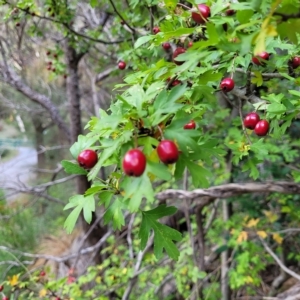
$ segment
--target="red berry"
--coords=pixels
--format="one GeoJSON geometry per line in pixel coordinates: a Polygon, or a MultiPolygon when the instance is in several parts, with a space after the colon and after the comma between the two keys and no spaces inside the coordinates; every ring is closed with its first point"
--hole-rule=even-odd
{"type": "Polygon", "coordinates": [[[47,51],[46,54],[48,56],[52,53],[49,51],[47,51]]]}
{"type": "Polygon", "coordinates": [[[41,271],[40,274],[41,278],[42,277],[46,275],[46,272],[45,271],[41,271]]]}
{"type": "Polygon", "coordinates": [[[175,58],[181,54],[186,52],[186,49],[182,48],[183,47],[179,47],[177,48],[176,48],[173,54],[172,59],[173,57],[173,61],[176,65],[180,65],[184,63],[183,61],[177,61],[175,58]]]}
{"type": "Polygon", "coordinates": [[[5,296],[1,299],[4,300],[9,300],[9,297],[5,296]]]}
{"type": "Polygon", "coordinates": [[[191,40],[190,42],[189,40],[188,45],[189,48],[193,46],[193,42],[191,40]]]}
{"type": "Polygon", "coordinates": [[[56,69],[54,68],[51,70],[54,72],[56,72],[56,69]]]}
{"type": "Polygon", "coordinates": [[[83,150],[78,156],[77,160],[80,166],[86,169],[90,169],[94,167],[96,164],[98,160],[98,156],[96,152],[94,150],[86,149],[87,150],[83,150]]]}
{"type": "Polygon", "coordinates": [[[56,58],[59,56],[56,54],[54,54],[53,57],[56,58]]]}
{"type": "Polygon", "coordinates": [[[236,11],[232,9],[228,9],[227,11],[226,9],[226,13],[225,11],[226,16],[231,16],[235,14],[236,12],[236,11]]]}
{"type": "Polygon", "coordinates": [[[293,56],[292,63],[292,67],[295,69],[300,66],[300,57],[299,56],[295,56],[294,58],[293,56]]]}
{"type": "Polygon", "coordinates": [[[160,28],[158,26],[154,26],[153,29],[153,33],[156,34],[160,32],[160,28]]]}
{"type": "Polygon", "coordinates": [[[175,163],[178,159],[179,155],[179,153],[178,149],[176,145],[173,141],[169,140],[162,140],[159,144],[157,148],[157,152],[160,159],[163,163],[167,164],[171,164],[175,163]]]}
{"type": "Polygon", "coordinates": [[[131,149],[124,155],[122,166],[123,164],[123,169],[126,175],[131,176],[139,177],[140,176],[144,173],[146,166],[146,158],[142,151],[138,149],[131,149]]]}
{"type": "Polygon", "coordinates": [[[254,112],[250,112],[252,113],[247,114],[243,121],[244,125],[247,129],[249,129],[253,130],[257,124],[260,120],[260,118],[258,114],[254,112]]]}
{"type": "Polygon", "coordinates": [[[19,27],[21,24],[20,23],[16,23],[15,26],[19,27]]]}
{"type": "Polygon", "coordinates": [[[0,285],[0,292],[2,292],[4,288],[3,285],[0,285]]]}
{"type": "Polygon", "coordinates": [[[56,297],[55,300],[61,300],[61,298],[60,297],[56,297]]]}
{"type": "Polygon", "coordinates": [[[184,125],[184,129],[195,129],[196,127],[196,122],[195,124],[194,120],[191,120],[190,122],[184,125]]]}
{"type": "Polygon", "coordinates": [[[196,23],[201,24],[205,24],[207,18],[210,17],[210,7],[204,4],[198,4],[198,8],[200,12],[192,12],[192,18],[196,23]]]}
{"type": "Polygon", "coordinates": [[[47,68],[47,70],[52,70],[52,69],[51,65],[48,65],[47,68]]]}
{"type": "Polygon", "coordinates": [[[51,65],[52,65],[52,61],[50,61],[46,64],[51,65]]]}
{"type": "Polygon", "coordinates": [[[176,79],[172,82],[172,84],[170,85],[174,86],[178,85],[182,83],[180,80],[176,79]]]}
{"type": "Polygon", "coordinates": [[[124,61],[120,61],[118,64],[118,68],[121,70],[125,69],[126,67],[126,63],[124,61]]]}
{"type": "Polygon", "coordinates": [[[265,52],[263,52],[259,54],[258,55],[253,57],[252,60],[253,63],[257,65],[262,65],[265,63],[261,60],[268,60],[269,58],[269,53],[265,52]]]}
{"type": "Polygon", "coordinates": [[[63,76],[65,80],[67,78],[67,74],[65,74],[63,76]]]}
{"type": "Polygon", "coordinates": [[[162,44],[162,46],[166,51],[170,49],[171,49],[171,44],[167,42],[166,42],[162,44]]]}
{"type": "Polygon", "coordinates": [[[268,121],[264,120],[260,120],[256,125],[254,129],[254,132],[259,136],[264,136],[268,133],[269,129],[269,125],[268,121]]]}
{"type": "Polygon", "coordinates": [[[233,90],[233,89],[235,85],[234,80],[230,78],[225,78],[221,81],[220,86],[220,87],[223,91],[224,92],[228,92],[232,90],[233,90]]]}

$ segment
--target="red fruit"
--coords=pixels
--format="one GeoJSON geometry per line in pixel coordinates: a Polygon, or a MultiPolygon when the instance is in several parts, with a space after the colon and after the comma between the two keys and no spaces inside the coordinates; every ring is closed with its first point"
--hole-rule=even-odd
{"type": "Polygon", "coordinates": [[[77,160],[80,166],[84,168],[85,169],[89,169],[93,168],[96,164],[98,160],[98,156],[96,152],[94,150],[86,149],[87,150],[83,150],[78,156],[77,160]]]}
{"type": "Polygon", "coordinates": [[[138,149],[131,149],[124,155],[122,166],[123,164],[123,169],[126,175],[131,176],[139,177],[140,176],[144,173],[146,166],[146,158],[142,151],[138,149]]]}
{"type": "Polygon", "coordinates": [[[221,81],[220,86],[220,87],[223,91],[224,92],[228,92],[232,90],[233,90],[233,89],[235,85],[234,80],[230,78],[225,78],[221,81]]]}
{"type": "Polygon", "coordinates": [[[122,70],[126,68],[126,63],[124,61],[120,61],[118,64],[118,68],[122,70]]]}
{"type": "Polygon", "coordinates": [[[173,141],[169,140],[162,140],[159,144],[157,148],[157,152],[160,159],[163,163],[167,164],[171,164],[175,163],[178,159],[179,155],[179,153],[178,149],[176,145],[173,141]]]}
{"type": "Polygon", "coordinates": [[[225,11],[226,16],[231,16],[235,14],[236,12],[236,11],[232,9],[228,9],[227,11],[226,9],[226,13],[225,11]]]}
{"type": "Polygon", "coordinates": [[[210,7],[204,4],[198,4],[198,8],[200,12],[192,12],[192,18],[196,23],[201,24],[205,24],[207,18],[210,17],[210,7]]]}
{"type": "Polygon", "coordinates": [[[6,296],[5,296],[1,299],[4,300],[8,300],[10,299],[6,296]]]}
{"type": "Polygon", "coordinates": [[[162,46],[166,51],[170,49],[171,49],[171,44],[167,42],[166,42],[162,44],[162,46]]]}
{"type": "Polygon", "coordinates": [[[67,74],[65,74],[63,76],[65,80],[67,78],[67,74]]]}
{"type": "Polygon", "coordinates": [[[174,86],[178,85],[182,83],[180,80],[176,79],[172,82],[172,84],[170,85],[174,86]]]}
{"type": "Polygon", "coordinates": [[[0,285],[0,292],[2,292],[4,288],[3,285],[0,285]]]}
{"type": "Polygon", "coordinates": [[[50,61],[46,64],[51,65],[52,65],[52,61],[50,61]]]}
{"type": "Polygon", "coordinates": [[[153,33],[156,34],[160,32],[160,28],[158,26],[154,26],[153,29],[153,33]]]}
{"type": "Polygon", "coordinates": [[[257,65],[262,65],[265,63],[261,60],[268,60],[269,58],[269,53],[268,53],[264,51],[264,52],[261,53],[256,56],[255,55],[252,59],[252,62],[257,65]]]}
{"type": "Polygon", "coordinates": [[[56,72],[56,69],[54,68],[51,70],[54,72],[56,72]]]}
{"type": "Polygon", "coordinates": [[[176,61],[175,58],[181,54],[186,52],[186,49],[182,48],[183,47],[178,47],[178,49],[177,47],[173,53],[173,57],[172,55],[173,61],[176,65],[181,65],[185,62],[181,61],[176,61]]]}
{"type": "Polygon", "coordinates": [[[254,112],[250,112],[252,113],[247,114],[243,121],[244,125],[247,129],[249,129],[253,130],[257,124],[260,120],[260,118],[258,114],[254,112]]]}
{"type": "Polygon", "coordinates": [[[15,26],[19,27],[21,24],[20,23],[16,23],[15,26]]]}
{"type": "Polygon", "coordinates": [[[267,135],[269,128],[269,122],[265,120],[260,120],[256,125],[254,129],[254,132],[259,136],[263,136],[267,135]]]}
{"type": "Polygon", "coordinates": [[[299,56],[295,56],[296,57],[293,57],[292,62],[292,66],[295,70],[299,65],[300,67],[300,57],[299,56]]]}
{"type": "Polygon", "coordinates": [[[46,275],[46,272],[45,271],[41,271],[40,274],[41,278],[42,277],[46,275]]]}
{"type": "Polygon", "coordinates": [[[191,40],[190,42],[189,40],[188,45],[189,48],[193,46],[193,42],[191,40]]]}
{"type": "Polygon", "coordinates": [[[52,53],[49,51],[47,51],[46,54],[48,56],[52,53]]]}
{"type": "Polygon", "coordinates": [[[190,122],[184,125],[184,129],[195,129],[196,127],[196,122],[195,124],[194,120],[191,120],[190,122]]]}
{"type": "Polygon", "coordinates": [[[60,297],[56,297],[55,300],[61,300],[61,298],[60,297]]]}
{"type": "Polygon", "coordinates": [[[47,68],[47,70],[52,70],[52,69],[51,65],[48,65],[47,68]]]}

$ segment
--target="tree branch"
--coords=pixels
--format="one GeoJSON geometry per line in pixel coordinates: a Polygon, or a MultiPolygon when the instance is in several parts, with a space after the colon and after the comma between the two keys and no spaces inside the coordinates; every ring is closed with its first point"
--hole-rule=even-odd
{"type": "Polygon", "coordinates": [[[300,275],[299,275],[285,266],[283,263],[271,249],[267,244],[262,238],[258,236],[258,237],[265,249],[272,257],[283,271],[290,275],[292,277],[300,281],[300,275]]]}
{"type": "Polygon", "coordinates": [[[192,191],[177,190],[173,189],[168,189],[164,191],[157,194],[156,198],[161,201],[169,199],[192,199],[190,200],[198,199],[204,197],[204,198],[200,200],[203,205],[207,205],[214,201],[214,200],[218,198],[222,198],[222,199],[248,193],[258,193],[275,192],[283,194],[300,194],[300,184],[292,182],[284,181],[269,181],[271,182],[259,183],[252,182],[250,183],[231,183],[218,186],[211,187],[206,189],[196,189],[192,191]]]}
{"type": "Polygon", "coordinates": [[[37,92],[24,83],[21,78],[17,75],[13,69],[8,66],[6,68],[5,63],[0,63],[0,74],[2,75],[3,81],[11,86],[28,98],[34,102],[39,104],[46,109],[50,116],[52,120],[64,133],[68,141],[70,141],[70,132],[69,128],[60,115],[58,110],[56,106],[52,103],[50,99],[46,96],[37,92]]]}

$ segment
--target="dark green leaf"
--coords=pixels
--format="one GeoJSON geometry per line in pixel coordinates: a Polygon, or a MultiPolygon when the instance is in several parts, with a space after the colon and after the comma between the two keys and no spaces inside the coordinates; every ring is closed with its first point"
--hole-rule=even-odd
{"type": "Polygon", "coordinates": [[[66,173],[69,174],[86,175],[87,173],[88,172],[77,164],[66,160],[62,160],[64,161],[61,161],[61,165],[62,165],[66,173]]]}
{"type": "Polygon", "coordinates": [[[181,233],[165,225],[158,222],[157,220],[165,216],[169,216],[175,213],[177,209],[174,207],[168,207],[165,205],[161,205],[156,208],[152,210],[146,211],[142,211],[142,221],[139,233],[139,236],[141,240],[141,249],[145,249],[150,234],[151,228],[154,232],[154,252],[155,256],[159,259],[162,255],[163,249],[165,249],[168,255],[175,260],[177,260],[180,253],[173,241],[180,241],[182,237],[181,233]]]}

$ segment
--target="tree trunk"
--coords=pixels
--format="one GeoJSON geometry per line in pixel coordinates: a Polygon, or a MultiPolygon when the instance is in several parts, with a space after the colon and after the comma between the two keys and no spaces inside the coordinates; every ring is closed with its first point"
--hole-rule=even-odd
{"type": "Polygon", "coordinates": [[[41,151],[41,147],[40,146],[44,145],[44,128],[41,120],[39,116],[37,116],[33,115],[32,118],[33,125],[35,130],[35,146],[37,153],[37,159],[38,163],[37,165],[38,169],[45,169],[46,167],[46,153],[43,151],[41,151]]]}
{"type": "MultiPolygon", "coordinates": [[[[83,133],[81,117],[80,98],[78,67],[80,60],[83,56],[83,53],[76,53],[76,52],[67,39],[65,48],[66,52],[66,58],[67,72],[68,74],[66,86],[69,106],[70,119],[71,123],[71,143],[75,143],[79,135],[83,133]]],[[[78,194],[84,194],[86,190],[90,187],[90,183],[88,181],[86,176],[78,176],[76,183],[76,190],[78,194]]],[[[89,243],[94,244],[101,238],[106,231],[105,228],[101,228],[100,226],[95,226],[88,238],[89,243]]],[[[95,213],[93,215],[91,224],[87,224],[87,223],[84,219],[81,213],[81,224],[85,233],[88,231],[95,221],[97,219],[95,213]]]]}

